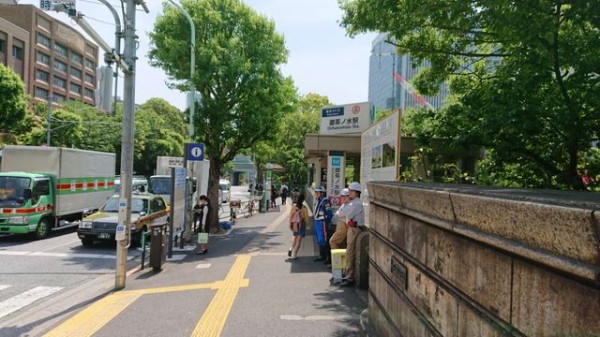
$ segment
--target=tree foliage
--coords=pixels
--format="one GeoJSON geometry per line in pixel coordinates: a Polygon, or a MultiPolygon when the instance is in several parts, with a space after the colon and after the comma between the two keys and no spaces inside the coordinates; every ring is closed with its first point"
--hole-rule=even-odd
{"type": "Polygon", "coordinates": [[[429,60],[432,67],[423,70],[415,79],[415,85],[421,93],[432,95],[442,81],[449,80],[452,96],[442,110],[434,114],[428,113],[430,136],[444,137],[464,146],[481,146],[489,149],[486,169],[495,174],[507,169],[514,186],[575,188],[581,153],[587,152],[600,137],[600,57],[597,46],[600,39],[600,12],[596,8],[598,2],[574,1],[567,2],[490,0],[480,1],[451,1],[439,0],[425,1],[339,0],[340,4],[345,13],[342,23],[351,35],[371,30],[389,33],[390,41],[396,45],[400,53],[408,53],[418,61],[429,60]]]}
{"type": "MultiPolygon", "coordinates": [[[[193,86],[202,96],[196,106],[194,119],[195,135],[194,140],[203,142],[210,161],[209,187],[209,200],[218,200],[218,188],[219,172],[222,165],[232,160],[235,155],[251,147],[257,142],[267,138],[269,133],[286,111],[290,109],[295,93],[291,80],[282,76],[279,66],[287,61],[287,53],[283,37],[275,31],[274,23],[265,17],[259,15],[239,0],[208,0],[194,1],[189,0],[180,2],[193,20],[196,30],[195,52],[196,66],[193,86]]],[[[150,58],[153,65],[163,68],[175,86],[184,89],[189,87],[190,51],[189,47],[190,27],[185,17],[174,7],[165,5],[163,14],[158,17],[150,37],[151,43],[150,58]]],[[[217,216],[215,207],[211,218],[216,222],[217,216]]]]}
{"type": "Polygon", "coordinates": [[[18,127],[20,122],[26,117],[27,111],[27,101],[24,84],[19,76],[0,62],[0,130],[4,130],[8,132],[14,132],[18,127]]]}
{"type": "Polygon", "coordinates": [[[320,115],[321,108],[327,106],[332,105],[328,98],[314,93],[311,93],[299,98],[297,103],[293,112],[287,114],[281,123],[281,132],[277,135],[276,142],[275,153],[273,161],[285,167],[285,171],[281,176],[282,180],[294,185],[305,183],[307,175],[307,166],[305,161],[304,144],[305,137],[307,133],[318,133],[319,129],[320,115]]]}

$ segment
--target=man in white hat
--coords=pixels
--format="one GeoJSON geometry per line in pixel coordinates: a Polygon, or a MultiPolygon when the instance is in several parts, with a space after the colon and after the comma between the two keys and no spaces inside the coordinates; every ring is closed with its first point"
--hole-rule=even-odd
{"type": "Polygon", "coordinates": [[[314,259],[314,261],[325,261],[326,265],[330,259],[329,253],[330,251],[327,239],[327,220],[328,214],[332,216],[331,211],[331,203],[325,196],[325,188],[322,186],[318,186],[315,190],[315,205],[313,213],[314,218],[313,225],[315,232],[315,236],[317,243],[319,246],[319,256],[314,259]]]}
{"type": "Polygon", "coordinates": [[[345,208],[347,231],[346,242],[347,240],[346,257],[346,266],[345,277],[340,286],[345,287],[354,286],[355,282],[356,243],[358,235],[365,225],[365,220],[363,204],[360,198],[361,186],[358,182],[352,182],[348,188],[350,192],[349,196],[350,200],[348,204],[345,208]]]}
{"type": "Polygon", "coordinates": [[[333,222],[336,228],[334,233],[330,239],[329,242],[331,249],[341,249],[346,247],[345,243],[347,234],[346,215],[345,213],[346,207],[349,202],[349,198],[350,190],[347,188],[343,188],[340,194],[341,200],[341,206],[337,210],[334,215],[333,222]]]}

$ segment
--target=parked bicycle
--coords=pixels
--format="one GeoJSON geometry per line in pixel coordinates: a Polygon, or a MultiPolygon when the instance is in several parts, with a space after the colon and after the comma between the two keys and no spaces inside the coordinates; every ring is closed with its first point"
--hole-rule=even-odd
{"type": "Polygon", "coordinates": [[[246,211],[244,214],[245,218],[247,218],[253,215],[254,212],[256,207],[255,203],[256,203],[252,197],[248,202],[246,206],[246,211]]]}

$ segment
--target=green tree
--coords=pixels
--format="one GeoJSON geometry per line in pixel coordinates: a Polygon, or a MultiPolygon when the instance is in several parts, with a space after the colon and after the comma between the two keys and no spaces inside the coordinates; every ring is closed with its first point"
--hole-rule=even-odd
{"type": "Polygon", "coordinates": [[[134,170],[137,174],[149,176],[153,174],[156,167],[156,158],[159,156],[177,156],[181,157],[183,154],[183,145],[187,138],[186,123],[180,110],[173,106],[163,99],[157,98],[152,98],[139,106],[135,113],[135,129],[136,127],[134,162],[134,170]]]}
{"type": "Polygon", "coordinates": [[[26,117],[28,106],[27,108],[28,101],[26,97],[25,88],[24,84],[18,75],[4,64],[0,63],[0,131],[4,130],[4,132],[12,132],[18,128],[19,124],[26,117]]]}
{"type": "MultiPolygon", "coordinates": [[[[196,29],[196,66],[193,86],[201,94],[201,100],[197,103],[194,121],[195,131],[195,140],[205,143],[205,151],[210,161],[208,192],[210,200],[218,200],[219,173],[222,165],[232,160],[234,156],[267,137],[270,130],[290,107],[295,91],[291,80],[281,74],[280,65],[286,62],[287,54],[283,37],[275,31],[274,23],[265,17],[259,15],[239,0],[207,0],[195,1],[188,0],[180,2],[193,19],[196,29]]],[[[155,22],[154,31],[150,33],[151,47],[149,54],[152,64],[164,69],[177,88],[189,89],[189,46],[190,26],[180,11],[165,4],[164,11],[155,22]]],[[[214,227],[218,219],[216,206],[210,216],[214,227]]]]}
{"type": "Polygon", "coordinates": [[[288,184],[298,185],[306,182],[307,172],[307,166],[305,161],[304,146],[305,137],[307,133],[318,133],[319,129],[321,107],[332,105],[328,98],[314,93],[310,93],[299,98],[297,103],[293,112],[287,114],[281,122],[281,130],[275,140],[275,148],[273,161],[280,164],[285,168],[285,172],[281,175],[281,179],[288,182],[288,184]]]}
{"type": "Polygon", "coordinates": [[[597,2],[576,1],[567,3],[545,0],[535,2],[499,0],[473,1],[426,1],[406,0],[399,3],[379,0],[339,0],[344,13],[342,24],[351,35],[373,30],[387,32],[400,53],[408,53],[418,61],[429,60],[432,66],[425,69],[415,78],[415,85],[422,94],[434,94],[442,81],[448,80],[453,94],[445,108],[435,114],[428,113],[432,135],[450,139],[456,144],[467,146],[480,146],[490,149],[488,170],[511,170],[511,185],[531,187],[573,188],[577,186],[577,173],[580,154],[588,151],[600,136],[600,80],[598,65],[600,61],[597,45],[600,38],[600,11],[596,10],[597,2]]]}
{"type": "MultiPolygon", "coordinates": [[[[82,124],[82,119],[80,115],[66,108],[63,107],[58,109],[53,109],[50,124],[51,129],[50,136],[50,145],[58,147],[73,147],[78,148],[80,142],[84,136],[84,128],[82,124]]],[[[48,127],[47,118],[44,118],[41,125],[34,125],[27,138],[28,145],[37,145],[46,144],[48,139],[47,134],[48,127]]],[[[45,107],[41,110],[47,111],[46,104],[41,104],[45,107]]]]}

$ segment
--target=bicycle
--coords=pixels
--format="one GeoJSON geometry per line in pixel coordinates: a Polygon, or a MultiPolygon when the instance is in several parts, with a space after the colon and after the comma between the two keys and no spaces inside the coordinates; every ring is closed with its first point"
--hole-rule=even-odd
{"type": "Polygon", "coordinates": [[[246,206],[246,212],[244,213],[244,217],[247,218],[253,215],[256,206],[253,198],[249,200],[246,206]]]}

